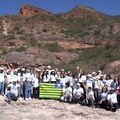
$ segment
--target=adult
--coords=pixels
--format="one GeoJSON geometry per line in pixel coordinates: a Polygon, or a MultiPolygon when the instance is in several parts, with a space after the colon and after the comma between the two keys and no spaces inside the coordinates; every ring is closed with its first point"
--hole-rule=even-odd
{"type": "Polygon", "coordinates": [[[72,89],[69,82],[68,82],[65,84],[65,88],[63,88],[63,97],[62,95],[61,100],[67,102],[67,101],[70,102],[72,101],[72,89]]]}
{"type": "Polygon", "coordinates": [[[87,105],[93,107],[94,107],[94,103],[95,99],[94,97],[94,93],[91,87],[88,87],[88,92],[87,90],[86,97],[87,105]]]}
{"type": "Polygon", "coordinates": [[[83,88],[82,88],[80,83],[77,83],[77,87],[74,89],[73,94],[73,102],[77,103],[81,103],[83,100],[84,96],[84,92],[83,88]]]}
{"type": "Polygon", "coordinates": [[[117,95],[113,89],[111,89],[107,97],[108,103],[108,108],[106,109],[111,110],[114,112],[115,112],[118,106],[117,95]]]}

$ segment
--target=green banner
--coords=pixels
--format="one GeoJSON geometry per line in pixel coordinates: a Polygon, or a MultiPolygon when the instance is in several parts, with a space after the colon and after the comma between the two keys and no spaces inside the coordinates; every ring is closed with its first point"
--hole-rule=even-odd
{"type": "Polygon", "coordinates": [[[62,89],[58,88],[55,88],[55,84],[53,83],[40,83],[39,88],[39,98],[42,99],[40,98],[47,99],[60,99],[62,95],[62,89]]]}

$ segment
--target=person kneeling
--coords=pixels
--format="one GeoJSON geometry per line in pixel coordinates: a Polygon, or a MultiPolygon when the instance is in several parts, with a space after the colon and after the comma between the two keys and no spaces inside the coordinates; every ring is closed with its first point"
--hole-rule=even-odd
{"type": "Polygon", "coordinates": [[[77,83],[77,87],[78,88],[74,89],[73,94],[73,102],[76,103],[81,103],[83,101],[84,95],[83,97],[84,93],[83,88],[82,88],[80,83],[77,83]]]}
{"type": "Polygon", "coordinates": [[[16,81],[14,81],[14,82],[9,84],[7,87],[6,98],[8,99],[4,100],[9,103],[11,103],[11,101],[17,101],[18,97],[19,83],[18,85],[16,81]]]}
{"type": "Polygon", "coordinates": [[[107,97],[108,103],[107,104],[107,108],[108,110],[112,110],[114,112],[117,110],[118,106],[117,95],[114,91],[114,90],[111,89],[107,97]]]}
{"type": "Polygon", "coordinates": [[[94,97],[94,93],[91,87],[88,87],[88,91],[86,95],[86,101],[88,106],[94,107],[94,103],[95,99],[94,97]]]}
{"type": "Polygon", "coordinates": [[[65,86],[65,88],[63,88],[63,97],[62,95],[61,100],[67,102],[71,102],[72,100],[72,89],[69,82],[67,82],[65,86]]]}

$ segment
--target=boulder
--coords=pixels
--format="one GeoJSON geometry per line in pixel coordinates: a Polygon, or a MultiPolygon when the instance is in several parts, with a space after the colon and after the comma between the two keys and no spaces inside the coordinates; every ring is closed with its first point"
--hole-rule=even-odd
{"type": "Polygon", "coordinates": [[[118,75],[119,75],[120,71],[120,60],[116,60],[118,61],[114,61],[107,65],[105,69],[106,72],[111,74],[118,75]]]}

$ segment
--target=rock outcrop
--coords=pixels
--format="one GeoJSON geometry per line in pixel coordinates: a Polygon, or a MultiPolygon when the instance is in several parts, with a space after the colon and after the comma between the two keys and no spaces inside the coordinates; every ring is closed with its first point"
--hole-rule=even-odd
{"type": "Polygon", "coordinates": [[[114,61],[107,65],[105,71],[111,74],[118,75],[119,75],[120,71],[120,60],[115,60],[117,61],[114,61]]]}
{"type": "Polygon", "coordinates": [[[20,8],[19,15],[23,16],[28,17],[38,14],[43,15],[50,15],[51,13],[43,9],[39,8],[29,5],[24,5],[20,8]]]}

